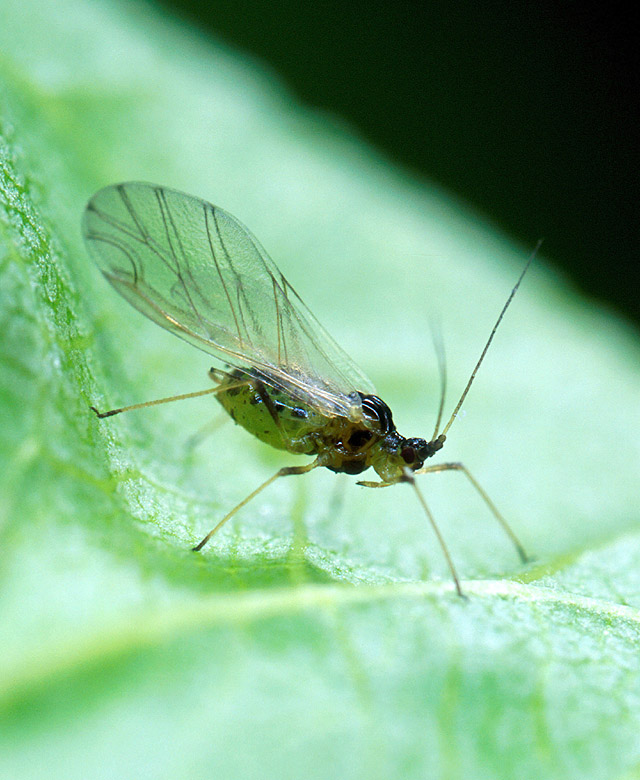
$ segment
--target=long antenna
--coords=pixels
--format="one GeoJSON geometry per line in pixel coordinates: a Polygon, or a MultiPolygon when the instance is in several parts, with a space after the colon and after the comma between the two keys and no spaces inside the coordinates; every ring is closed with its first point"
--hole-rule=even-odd
{"type": "Polygon", "coordinates": [[[440,386],[440,395],[438,408],[432,441],[436,439],[442,418],[446,396],[447,382],[446,357],[444,343],[440,321],[432,320],[430,326],[432,341],[437,360],[440,386]]]}
{"type": "Polygon", "coordinates": [[[478,361],[458,402],[448,422],[439,436],[434,436],[434,440],[441,437],[443,440],[457,415],[463,403],[488,350],[505,313],[514,297],[528,269],[536,255],[544,239],[540,239],[528,259],[518,279],[500,313],[487,341],[478,361]]]}

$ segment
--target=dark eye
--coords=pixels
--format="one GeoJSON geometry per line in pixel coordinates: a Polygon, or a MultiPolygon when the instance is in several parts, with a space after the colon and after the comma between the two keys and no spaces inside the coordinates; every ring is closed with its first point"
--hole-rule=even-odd
{"type": "Polygon", "coordinates": [[[416,455],[414,448],[410,446],[406,446],[401,450],[400,454],[405,463],[410,464],[415,461],[416,455]]]}

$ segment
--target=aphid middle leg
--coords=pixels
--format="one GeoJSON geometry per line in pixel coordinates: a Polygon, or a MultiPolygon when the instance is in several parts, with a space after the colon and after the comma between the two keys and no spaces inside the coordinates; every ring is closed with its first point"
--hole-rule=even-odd
{"type": "Polygon", "coordinates": [[[192,550],[197,551],[201,550],[218,530],[234,515],[243,507],[247,504],[264,489],[280,477],[285,476],[303,474],[308,472],[321,464],[317,460],[304,466],[285,467],[281,469],[264,482],[237,505],[226,515],[220,521],[192,550]]]}
{"type": "Polygon", "coordinates": [[[486,492],[463,464],[458,462],[451,462],[424,467],[414,473],[421,474],[455,470],[464,473],[474,488],[482,498],[489,509],[501,526],[514,545],[522,563],[526,563],[531,560],[517,536],[495,505],[486,492]]]}

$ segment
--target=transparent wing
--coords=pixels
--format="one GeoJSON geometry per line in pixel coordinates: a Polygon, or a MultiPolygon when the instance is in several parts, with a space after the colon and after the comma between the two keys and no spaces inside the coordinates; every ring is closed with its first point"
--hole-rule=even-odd
{"type": "Polygon", "coordinates": [[[128,302],[159,325],[206,352],[236,367],[258,369],[267,383],[285,388],[292,396],[324,413],[361,418],[358,392],[373,393],[373,385],[317,321],[250,231],[231,215],[203,200],[159,186],[142,183],[126,183],[103,188],[88,202],[83,219],[83,234],[89,250],[104,276],[128,302]]]}

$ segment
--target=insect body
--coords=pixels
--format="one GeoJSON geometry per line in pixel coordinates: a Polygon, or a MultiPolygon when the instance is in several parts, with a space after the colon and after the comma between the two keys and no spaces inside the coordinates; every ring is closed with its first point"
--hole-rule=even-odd
{"type": "Polygon", "coordinates": [[[420,473],[458,469],[466,475],[514,543],[523,561],[526,557],[521,544],[481,487],[461,463],[446,463],[425,467],[423,463],[441,449],[499,324],[531,260],[527,264],[505,304],[459,402],[444,429],[439,433],[444,393],[444,381],[438,420],[431,440],[404,437],[397,432],[389,407],[376,395],[372,384],[320,325],[251,233],[231,215],[203,200],[161,187],[142,183],[126,183],[101,189],[89,202],[84,213],[83,232],[88,248],[106,278],[133,306],[161,326],[224,362],[228,370],[210,369],[215,388],[102,412],[92,407],[100,418],[132,409],[211,393],[238,424],[267,444],[292,453],[316,456],[310,464],[282,468],[230,511],[194,549],[198,551],[229,518],[278,477],[304,473],[320,466],[356,476],[372,466],[381,481],[358,483],[367,487],[385,487],[402,482],[411,484],[439,540],[459,594],[461,589],[450,555],[413,475],[420,473]]]}
{"type": "Polygon", "coordinates": [[[400,435],[395,427],[389,407],[378,396],[359,393],[355,401],[362,409],[362,419],[354,420],[344,416],[324,414],[297,401],[282,389],[266,384],[257,372],[250,373],[234,370],[220,382],[217,398],[235,422],[266,443],[276,448],[298,453],[317,456],[317,465],[326,467],[333,471],[356,475],[372,466],[385,482],[393,483],[401,479],[406,468],[419,469],[426,459],[443,446],[440,442],[429,444],[423,439],[408,439],[400,435]]]}

